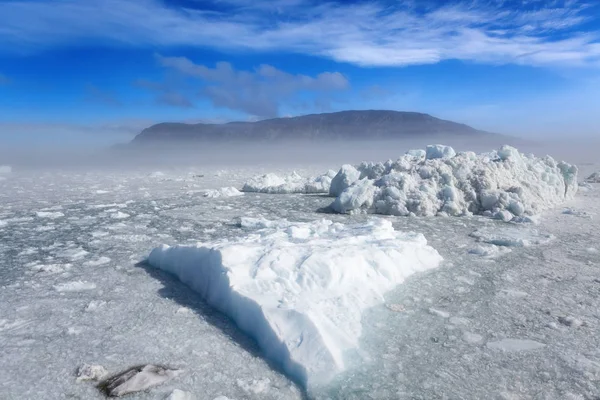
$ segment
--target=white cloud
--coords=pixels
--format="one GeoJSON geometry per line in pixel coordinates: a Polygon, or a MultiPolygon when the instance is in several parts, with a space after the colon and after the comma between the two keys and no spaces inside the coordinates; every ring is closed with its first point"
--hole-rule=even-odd
{"type": "MultiPolygon", "coordinates": [[[[280,104],[292,101],[298,93],[303,92],[318,93],[318,108],[327,108],[328,94],[349,88],[349,84],[346,78],[338,72],[324,72],[313,77],[300,74],[290,74],[269,65],[261,65],[253,71],[236,70],[230,63],[220,62],[213,68],[198,64],[184,57],[166,57],[156,54],[156,59],[162,66],[176,71],[188,77],[197,78],[202,95],[208,98],[214,106],[243,112],[258,117],[274,117],[279,115],[280,104]]],[[[164,93],[174,93],[175,88],[162,84],[155,84],[144,82],[143,87],[159,87],[164,93]]]]}
{"type": "Polygon", "coordinates": [[[33,51],[50,46],[59,46],[92,40],[111,42],[126,46],[205,46],[227,50],[288,51],[327,57],[337,61],[367,66],[398,66],[436,63],[447,58],[486,63],[511,63],[533,65],[598,65],[600,61],[599,32],[584,25],[597,16],[598,6],[588,2],[563,0],[521,0],[522,7],[507,8],[502,0],[461,0],[441,6],[432,1],[398,1],[393,4],[374,1],[365,3],[317,2],[306,0],[247,1],[243,0],[197,1],[198,6],[211,7],[205,10],[169,7],[157,0],[79,0],[14,0],[0,3],[0,40],[5,51],[33,51]]]}

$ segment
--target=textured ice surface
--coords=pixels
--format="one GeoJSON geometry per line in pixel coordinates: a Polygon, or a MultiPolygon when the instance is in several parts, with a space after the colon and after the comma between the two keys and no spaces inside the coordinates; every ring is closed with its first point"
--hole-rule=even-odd
{"type": "Polygon", "coordinates": [[[172,273],[200,294],[209,303],[233,319],[240,328],[255,338],[267,357],[280,365],[290,375],[309,387],[324,385],[345,368],[344,352],[357,348],[361,332],[361,314],[364,309],[383,302],[383,295],[414,273],[436,267],[441,261],[439,254],[429,246],[422,235],[395,231],[388,220],[375,220],[359,225],[345,225],[326,220],[310,223],[288,223],[284,221],[253,225],[262,228],[234,241],[220,241],[192,246],[159,247],[153,250],[148,258],[149,265],[172,273]]]}
{"type": "Polygon", "coordinates": [[[536,214],[572,198],[577,190],[577,168],[564,162],[557,162],[549,156],[541,158],[522,154],[512,147],[505,146],[496,152],[477,155],[471,152],[457,153],[451,148],[441,145],[427,146],[426,160],[417,152],[410,152],[394,162],[376,163],[363,163],[355,167],[344,165],[333,180],[330,193],[338,198],[330,205],[334,211],[341,213],[367,212],[390,215],[416,216],[488,214],[504,221],[509,221],[513,218],[536,214]]]}

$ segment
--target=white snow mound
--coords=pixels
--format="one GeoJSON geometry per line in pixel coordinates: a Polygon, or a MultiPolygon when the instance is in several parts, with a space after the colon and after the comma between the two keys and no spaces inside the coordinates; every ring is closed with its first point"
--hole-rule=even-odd
{"type": "Polygon", "coordinates": [[[245,236],[233,241],[225,240],[189,246],[162,246],[154,249],[147,260],[150,265],[171,273],[200,294],[207,302],[234,320],[241,329],[256,339],[266,357],[279,364],[287,374],[309,388],[325,384],[347,367],[344,362],[344,353],[358,347],[361,330],[361,313],[367,308],[384,302],[383,295],[414,273],[436,267],[443,259],[421,234],[394,231],[390,221],[377,219],[362,225],[345,225],[326,220],[309,223],[291,223],[284,220],[271,223],[261,220],[243,220],[241,226],[252,230],[245,236]]]}
{"type": "Polygon", "coordinates": [[[204,197],[212,198],[229,197],[233,197],[240,196],[244,195],[244,193],[239,191],[239,190],[234,187],[222,187],[224,188],[208,190],[204,193],[204,197]]]}
{"type": "Polygon", "coordinates": [[[365,212],[401,216],[415,215],[422,216],[447,215],[457,216],[476,214],[488,215],[506,221],[536,215],[541,211],[555,206],[573,197],[577,191],[577,167],[563,162],[557,162],[549,156],[541,158],[519,153],[517,149],[506,146],[495,152],[477,155],[472,152],[455,153],[449,146],[436,145],[428,146],[425,152],[416,150],[410,151],[395,162],[375,163],[363,163],[355,167],[344,165],[333,180],[329,194],[337,197],[331,206],[334,211],[341,213],[365,212]]]}
{"type": "Polygon", "coordinates": [[[254,177],[243,185],[242,192],[254,192],[274,194],[280,194],[303,193],[307,194],[318,193],[328,193],[333,177],[337,174],[332,169],[325,174],[317,177],[308,178],[304,178],[295,172],[288,176],[282,177],[271,173],[254,177]]]}

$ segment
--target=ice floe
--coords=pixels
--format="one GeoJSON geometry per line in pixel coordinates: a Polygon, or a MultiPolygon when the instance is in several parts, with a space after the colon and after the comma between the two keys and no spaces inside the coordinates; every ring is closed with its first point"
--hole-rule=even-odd
{"type": "Polygon", "coordinates": [[[414,273],[437,267],[442,259],[421,234],[394,231],[390,221],[377,219],[364,224],[345,225],[325,220],[309,223],[291,223],[286,221],[244,220],[240,224],[248,230],[247,235],[234,240],[223,240],[190,246],[163,246],[153,249],[147,260],[150,265],[174,274],[198,293],[210,304],[233,319],[240,328],[256,339],[266,357],[279,364],[286,373],[308,387],[324,384],[346,368],[344,353],[357,348],[361,330],[361,313],[367,308],[384,302],[383,295],[414,273]]]}

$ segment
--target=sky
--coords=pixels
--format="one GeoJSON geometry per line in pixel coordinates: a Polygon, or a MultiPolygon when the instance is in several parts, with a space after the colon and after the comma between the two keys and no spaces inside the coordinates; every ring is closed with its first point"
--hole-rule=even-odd
{"type": "Polygon", "coordinates": [[[600,0],[370,0],[366,1],[262,0],[0,0],[0,146],[36,144],[46,146],[103,146],[128,141],[143,128],[163,121],[220,122],[269,118],[353,109],[385,109],[422,112],[490,131],[530,138],[600,137],[600,0]]]}

